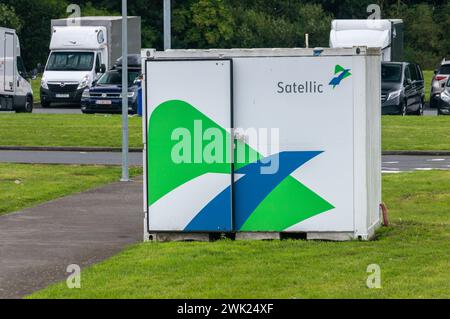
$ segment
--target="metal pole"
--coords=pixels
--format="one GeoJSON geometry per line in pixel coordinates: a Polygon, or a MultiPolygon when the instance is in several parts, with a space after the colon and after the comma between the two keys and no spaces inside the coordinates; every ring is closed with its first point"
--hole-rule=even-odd
{"type": "Polygon", "coordinates": [[[171,0],[164,0],[164,50],[172,49],[171,48],[171,0]]]}
{"type": "Polygon", "coordinates": [[[128,153],[129,149],[128,148],[128,31],[127,0],[122,0],[122,175],[121,182],[129,182],[128,153]]]}

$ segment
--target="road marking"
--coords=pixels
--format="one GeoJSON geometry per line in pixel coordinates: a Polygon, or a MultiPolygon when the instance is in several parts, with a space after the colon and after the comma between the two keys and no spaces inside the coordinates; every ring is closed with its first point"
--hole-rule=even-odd
{"type": "Polygon", "coordinates": [[[422,171],[430,171],[434,169],[432,168],[415,168],[415,170],[422,171]]]}
{"type": "Polygon", "coordinates": [[[428,162],[434,162],[445,161],[445,159],[439,158],[435,159],[427,159],[428,162]]]}
{"type": "Polygon", "coordinates": [[[387,171],[383,170],[382,173],[385,174],[396,174],[401,173],[403,172],[397,171],[387,171]]]}
{"type": "Polygon", "coordinates": [[[396,161],[391,161],[393,162],[383,162],[383,164],[397,164],[400,162],[396,161]]]}

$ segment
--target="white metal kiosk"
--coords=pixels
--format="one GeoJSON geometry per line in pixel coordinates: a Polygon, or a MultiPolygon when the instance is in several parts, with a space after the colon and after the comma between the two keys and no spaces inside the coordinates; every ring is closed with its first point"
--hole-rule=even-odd
{"type": "Polygon", "coordinates": [[[330,239],[334,240],[369,239],[380,224],[381,183],[380,90],[380,50],[356,47],[351,49],[260,49],[143,51],[145,73],[144,77],[145,209],[145,239],[154,239],[160,234],[230,233],[239,236],[292,233],[305,234],[307,239],[330,239]]]}

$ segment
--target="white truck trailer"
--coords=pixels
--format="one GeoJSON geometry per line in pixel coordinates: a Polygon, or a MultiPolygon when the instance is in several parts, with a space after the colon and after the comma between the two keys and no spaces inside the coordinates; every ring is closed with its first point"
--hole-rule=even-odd
{"type": "Polygon", "coordinates": [[[383,20],[333,20],[331,25],[330,40],[330,48],[351,48],[355,46],[363,46],[382,49],[382,61],[403,62],[403,46],[404,34],[403,30],[404,26],[401,19],[383,20]]]}
{"type": "MultiPolygon", "coordinates": [[[[60,19],[52,20],[52,36],[50,46],[50,53],[43,76],[40,90],[42,107],[48,107],[51,103],[74,104],[80,104],[83,91],[91,86],[93,81],[106,71],[112,68],[122,53],[122,17],[81,17],[79,26],[71,26],[69,19],[60,19]]],[[[128,17],[128,50],[130,54],[139,54],[141,49],[141,17],[128,17]]]]}
{"type": "Polygon", "coordinates": [[[356,47],[349,49],[263,49],[143,51],[144,83],[143,97],[145,112],[143,119],[145,150],[145,183],[144,187],[145,235],[146,240],[187,239],[202,240],[223,233],[240,238],[280,238],[287,236],[334,240],[371,239],[381,222],[381,151],[380,116],[381,72],[380,49],[356,47]]]}
{"type": "Polygon", "coordinates": [[[33,92],[30,84],[27,79],[28,75],[25,69],[21,55],[19,38],[16,34],[15,30],[0,27],[0,111],[32,112],[33,106],[33,92]]]}

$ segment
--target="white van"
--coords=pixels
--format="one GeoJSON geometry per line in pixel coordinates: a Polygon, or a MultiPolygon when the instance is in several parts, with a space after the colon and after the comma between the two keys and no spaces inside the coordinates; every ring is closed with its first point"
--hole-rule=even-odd
{"type": "MultiPolygon", "coordinates": [[[[71,26],[66,19],[52,20],[52,34],[50,46],[50,53],[42,79],[40,92],[42,107],[49,107],[51,103],[74,104],[80,104],[83,91],[91,86],[94,81],[107,70],[111,68],[113,63],[121,56],[121,35],[122,17],[81,17],[81,26],[71,26]]],[[[139,53],[141,44],[140,37],[140,17],[128,17],[128,31],[130,40],[128,45],[130,53],[139,53]]]]}
{"type": "Polygon", "coordinates": [[[33,92],[30,84],[27,79],[29,76],[25,69],[23,61],[21,57],[20,44],[19,40],[16,34],[15,30],[0,27],[0,111],[32,112],[33,108],[33,92]]]}

